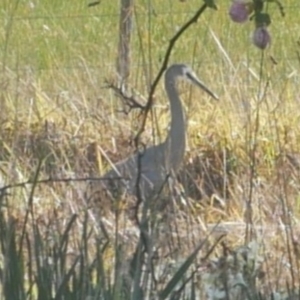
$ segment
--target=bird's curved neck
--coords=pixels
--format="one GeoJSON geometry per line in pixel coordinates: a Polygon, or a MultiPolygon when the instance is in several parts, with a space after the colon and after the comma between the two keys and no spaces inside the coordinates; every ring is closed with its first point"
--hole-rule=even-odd
{"type": "Polygon", "coordinates": [[[171,121],[171,125],[166,141],[167,168],[172,166],[173,171],[177,171],[183,158],[185,149],[185,132],[186,130],[185,117],[180,98],[179,98],[177,89],[175,85],[175,80],[166,76],[165,79],[165,87],[170,103],[171,121]]]}

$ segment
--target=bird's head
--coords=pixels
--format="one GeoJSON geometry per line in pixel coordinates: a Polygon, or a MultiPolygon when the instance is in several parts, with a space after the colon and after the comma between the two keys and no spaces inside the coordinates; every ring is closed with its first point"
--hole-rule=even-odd
{"type": "Polygon", "coordinates": [[[218,96],[214,93],[200,80],[199,79],[193,70],[188,65],[182,64],[174,64],[170,66],[166,72],[166,77],[167,81],[169,81],[174,82],[176,78],[181,78],[199,87],[206,92],[213,98],[219,100],[218,96]]]}
{"type": "Polygon", "coordinates": [[[186,65],[182,65],[182,73],[181,77],[182,77],[189,82],[199,87],[206,92],[213,98],[217,100],[220,98],[208,88],[197,76],[194,71],[190,67],[186,65]]]}

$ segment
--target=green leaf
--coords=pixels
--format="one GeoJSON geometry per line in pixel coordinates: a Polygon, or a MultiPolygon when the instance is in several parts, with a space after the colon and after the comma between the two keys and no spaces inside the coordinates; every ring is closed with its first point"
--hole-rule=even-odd
{"type": "Polygon", "coordinates": [[[215,0],[204,0],[204,1],[207,6],[207,7],[217,10],[218,9],[216,3],[215,5],[215,0]]]}
{"type": "Polygon", "coordinates": [[[254,16],[256,25],[257,27],[265,25],[263,26],[269,26],[271,23],[271,19],[269,14],[267,13],[256,13],[254,16]]]}
{"type": "MultiPolygon", "coordinates": [[[[167,299],[167,298],[174,289],[180,280],[181,280],[188,269],[192,264],[198,253],[203,246],[207,241],[207,240],[211,233],[215,231],[219,224],[219,222],[218,222],[211,231],[206,237],[195,249],[180,267],[178,270],[167,284],[165,288],[160,292],[159,299],[162,300],[167,299]]],[[[213,247],[214,248],[215,247],[219,240],[218,239],[213,247]]],[[[207,256],[209,255],[208,253],[207,256]]]]}
{"type": "Polygon", "coordinates": [[[264,0],[267,2],[272,2],[276,4],[279,10],[282,17],[286,16],[285,15],[284,7],[280,1],[278,0],[264,0]]]}
{"type": "Polygon", "coordinates": [[[264,2],[261,0],[253,0],[253,3],[254,9],[256,13],[260,13],[262,11],[264,6],[264,2]]]}
{"type": "Polygon", "coordinates": [[[159,299],[162,300],[167,298],[176,286],[193,262],[197,255],[200,249],[203,247],[204,243],[205,242],[201,242],[192,253],[185,261],[174,275],[170,281],[168,283],[164,289],[160,294],[160,295],[159,299]]]}

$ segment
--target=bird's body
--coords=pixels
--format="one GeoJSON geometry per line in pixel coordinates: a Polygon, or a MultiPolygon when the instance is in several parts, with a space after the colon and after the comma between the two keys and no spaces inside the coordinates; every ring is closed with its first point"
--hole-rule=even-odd
{"type": "Polygon", "coordinates": [[[143,197],[149,196],[151,194],[159,191],[166,179],[167,175],[167,169],[165,166],[165,157],[163,144],[159,144],[151,147],[145,150],[144,153],[134,155],[124,160],[119,162],[108,172],[103,176],[105,185],[109,187],[109,189],[125,190],[131,194],[136,194],[136,184],[138,176],[138,170],[140,165],[140,190],[143,197]],[[123,179],[115,179],[121,176],[123,179]],[[108,178],[112,180],[107,181],[108,178]]]}
{"type": "Polygon", "coordinates": [[[217,100],[217,96],[213,93],[200,81],[189,67],[183,64],[174,64],[168,68],[165,74],[165,88],[170,102],[171,120],[170,130],[165,141],[159,145],[155,145],[146,149],[143,153],[134,155],[114,165],[114,168],[112,169],[103,176],[105,186],[111,188],[124,189],[131,194],[136,195],[138,172],[140,172],[139,186],[142,197],[149,197],[160,191],[171,173],[176,173],[180,166],[184,156],[185,148],[185,135],[186,129],[185,116],[176,86],[176,81],[180,76],[197,85],[208,93],[217,100]],[[123,180],[113,180],[113,178],[118,178],[121,176],[123,180]]]}

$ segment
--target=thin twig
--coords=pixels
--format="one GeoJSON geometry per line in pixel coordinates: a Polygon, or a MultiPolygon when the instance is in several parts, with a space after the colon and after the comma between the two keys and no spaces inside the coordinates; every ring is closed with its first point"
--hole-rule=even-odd
{"type": "Polygon", "coordinates": [[[142,111],[144,111],[146,107],[145,105],[141,104],[139,100],[137,100],[135,95],[128,95],[124,90],[123,86],[119,87],[112,82],[105,80],[106,85],[105,87],[113,90],[116,96],[123,100],[124,106],[128,108],[120,112],[124,112],[127,116],[133,109],[139,109],[142,111]]]}
{"type": "Polygon", "coordinates": [[[27,185],[36,184],[47,184],[57,182],[69,183],[70,182],[76,182],[95,181],[116,180],[122,180],[127,179],[124,177],[116,176],[111,178],[95,177],[91,177],[71,178],[72,177],[64,178],[56,178],[50,177],[46,179],[36,180],[31,180],[31,179],[26,181],[13,184],[9,184],[4,186],[0,188],[0,194],[1,194],[10,189],[23,187],[23,188],[27,186],[27,185]]]}

